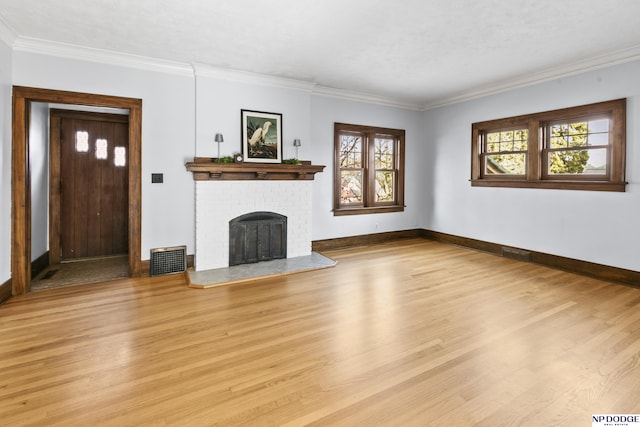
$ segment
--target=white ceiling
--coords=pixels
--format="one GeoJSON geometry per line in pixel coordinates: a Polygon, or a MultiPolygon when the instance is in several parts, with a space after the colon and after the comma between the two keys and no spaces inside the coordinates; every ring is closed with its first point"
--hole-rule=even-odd
{"type": "Polygon", "coordinates": [[[598,67],[640,58],[640,0],[215,0],[0,0],[0,22],[16,41],[54,42],[189,64],[205,64],[221,68],[295,79],[325,87],[381,97],[407,105],[428,107],[598,67]]]}

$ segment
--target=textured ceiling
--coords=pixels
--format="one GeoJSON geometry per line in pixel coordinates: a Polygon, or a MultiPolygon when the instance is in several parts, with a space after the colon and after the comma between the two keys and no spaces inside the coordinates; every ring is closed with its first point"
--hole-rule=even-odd
{"type": "Polygon", "coordinates": [[[482,93],[617,62],[640,58],[640,0],[630,0],[268,0],[0,0],[0,19],[19,39],[36,39],[180,62],[201,64],[300,80],[332,88],[373,95],[408,104],[429,106],[482,93]]]}

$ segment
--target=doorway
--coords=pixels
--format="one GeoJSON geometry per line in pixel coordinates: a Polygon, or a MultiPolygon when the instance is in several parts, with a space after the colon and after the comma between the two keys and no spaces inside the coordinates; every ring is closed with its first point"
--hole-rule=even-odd
{"type": "MultiPolygon", "coordinates": [[[[116,113],[100,113],[79,106],[63,106],[74,110],[54,108],[43,103],[36,111],[32,107],[31,129],[38,129],[38,117],[47,116],[48,151],[48,197],[38,191],[42,186],[38,178],[42,175],[37,161],[30,159],[31,168],[32,208],[48,203],[48,233],[42,231],[42,216],[32,212],[32,259],[49,258],[44,270],[32,266],[31,291],[65,286],[106,281],[128,276],[127,253],[128,249],[127,220],[128,202],[127,198],[128,174],[126,169],[128,148],[128,110],[116,113]]],[[[30,135],[30,152],[37,155],[39,143],[37,133],[30,135]]],[[[35,264],[41,268],[45,265],[35,264]]]]}
{"type": "Polygon", "coordinates": [[[52,109],[50,113],[50,126],[52,130],[50,137],[50,230],[49,234],[50,254],[50,264],[56,264],[61,261],[72,261],[90,258],[125,255],[128,249],[127,222],[128,203],[127,198],[128,174],[126,170],[128,146],[128,115],[109,114],[52,109]]]}
{"type": "MultiPolygon", "coordinates": [[[[125,131],[121,127],[119,132],[125,132],[129,147],[124,157],[125,164],[120,167],[122,172],[126,174],[127,178],[120,192],[124,195],[126,227],[115,227],[125,231],[126,236],[121,240],[126,247],[129,277],[137,277],[141,275],[141,117],[142,100],[138,99],[15,86],[13,92],[12,189],[12,292],[14,296],[31,291],[31,220],[30,170],[28,161],[29,145],[28,136],[30,103],[37,102],[78,105],[122,109],[128,110],[128,124],[125,131]]],[[[56,239],[52,239],[51,243],[55,245],[58,241],[58,249],[50,251],[50,257],[62,256],[58,250],[62,244],[56,239]]],[[[100,252],[103,244],[99,242],[100,252]]]]}

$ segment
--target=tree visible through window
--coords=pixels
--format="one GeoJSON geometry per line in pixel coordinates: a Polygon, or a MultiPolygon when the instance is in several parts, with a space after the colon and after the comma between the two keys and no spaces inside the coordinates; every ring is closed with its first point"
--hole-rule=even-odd
{"type": "Polygon", "coordinates": [[[404,183],[404,130],[391,129],[335,123],[335,155],[336,159],[335,174],[334,214],[338,215],[400,211],[404,209],[403,201],[404,183]]]}
{"type": "Polygon", "coordinates": [[[625,191],[625,180],[626,98],[593,104],[472,124],[472,186],[524,187],[611,191],[625,191]]]}
{"type": "Polygon", "coordinates": [[[546,132],[549,136],[549,145],[547,157],[548,175],[574,174],[589,175],[605,175],[607,171],[607,151],[609,140],[609,118],[603,118],[588,121],[570,122],[551,124],[546,127],[546,132]]]}
{"type": "Polygon", "coordinates": [[[362,204],[363,200],[363,166],[362,151],[363,135],[344,132],[340,137],[340,205],[358,204],[362,204]]]}
{"type": "Polygon", "coordinates": [[[522,129],[486,133],[485,173],[489,175],[494,174],[501,174],[524,175],[526,171],[526,158],[528,142],[528,132],[526,128],[522,129]]]}

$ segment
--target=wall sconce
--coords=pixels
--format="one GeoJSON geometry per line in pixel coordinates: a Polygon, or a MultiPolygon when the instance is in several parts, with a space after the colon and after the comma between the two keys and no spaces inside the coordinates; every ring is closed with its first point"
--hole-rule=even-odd
{"type": "Polygon", "coordinates": [[[219,162],[220,156],[220,144],[224,142],[223,134],[220,133],[216,133],[214,139],[216,143],[218,143],[217,159],[219,162]]]}
{"type": "Polygon", "coordinates": [[[293,145],[295,148],[295,154],[296,152],[295,158],[298,159],[298,150],[301,145],[301,140],[299,139],[294,139],[293,141],[293,145]]]}

